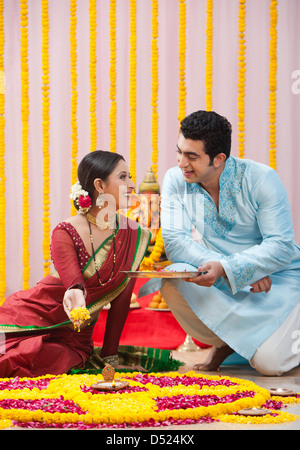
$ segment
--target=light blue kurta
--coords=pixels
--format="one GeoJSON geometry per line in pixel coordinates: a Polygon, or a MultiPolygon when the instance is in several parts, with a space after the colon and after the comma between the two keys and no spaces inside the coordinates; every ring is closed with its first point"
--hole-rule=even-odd
{"type": "MultiPolygon", "coordinates": [[[[248,359],[252,357],[259,345],[278,329],[300,299],[300,248],[295,244],[290,208],[287,193],[276,171],[265,165],[249,160],[240,159],[230,156],[220,178],[219,212],[208,193],[197,183],[185,183],[181,170],[177,167],[170,169],[166,174],[163,182],[161,211],[162,231],[167,257],[173,263],[182,263],[192,265],[194,270],[208,261],[221,261],[227,277],[219,279],[213,287],[209,288],[182,281],[174,280],[176,286],[196,314],[209,328],[238,353],[248,359]],[[272,287],[269,293],[250,293],[250,284],[268,275],[272,278],[272,287]]],[[[180,264],[181,270],[190,266],[180,264]]]]}

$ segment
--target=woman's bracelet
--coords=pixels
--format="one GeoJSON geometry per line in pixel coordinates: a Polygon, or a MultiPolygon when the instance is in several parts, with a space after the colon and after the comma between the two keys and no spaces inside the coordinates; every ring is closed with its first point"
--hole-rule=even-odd
{"type": "Polygon", "coordinates": [[[77,283],[79,284],[75,284],[71,286],[67,289],[67,291],[73,289],[78,289],[82,290],[84,297],[85,299],[87,295],[87,293],[86,289],[83,283],[77,283]]]}

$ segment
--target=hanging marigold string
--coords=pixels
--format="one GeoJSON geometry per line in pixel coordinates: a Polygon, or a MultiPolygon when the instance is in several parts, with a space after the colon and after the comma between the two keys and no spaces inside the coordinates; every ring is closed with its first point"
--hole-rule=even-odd
{"type": "Polygon", "coordinates": [[[130,0],[130,56],[129,54],[130,62],[130,77],[129,96],[130,118],[130,173],[132,177],[133,182],[136,183],[136,134],[137,130],[136,121],[136,113],[137,103],[136,99],[137,93],[136,76],[137,60],[136,56],[137,46],[137,36],[136,13],[137,9],[136,0],[130,0]]]}
{"type": "MultiPolygon", "coordinates": [[[[77,29],[77,19],[76,15],[77,5],[77,0],[70,0],[70,66],[71,88],[71,138],[72,142],[71,153],[71,185],[75,184],[77,177],[77,163],[78,145],[77,122],[77,102],[78,98],[77,87],[77,35],[76,37],[77,29]]],[[[71,214],[74,215],[76,214],[76,209],[71,201],[71,214]]]]}
{"type": "Polygon", "coordinates": [[[50,256],[50,186],[50,163],[49,140],[49,132],[50,116],[49,111],[50,107],[49,102],[49,21],[48,0],[42,0],[41,4],[42,20],[41,19],[42,27],[42,140],[43,162],[43,216],[42,220],[43,224],[43,241],[42,245],[43,251],[43,256],[44,276],[50,274],[51,257],[50,256]]]}
{"type": "Polygon", "coordinates": [[[277,9],[277,0],[270,0],[270,45],[269,54],[270,58],[269,63],[269,143],[270,147],[269,152],[269,163],[272,168],[276,170],[276,101],[277,79],[277,20],[278,16],[277,9]]]}
{"type": "Polygon", "coordinates": [[[116,0],[110,0],[109,20],[110,28],[110,92],[110,99],[111,103],[110,108],[110,151],[116,152],[117,140],[116,132],[117,116],[117,102],[116,93],[117,73],[116,69],[117,59],[117,49],[116,26],[116,0]]]}
{"type": "Polygon", "coordinates": [[[206,88],[206,109],[211,112],[212,108],[212,97],[213,75],[213,0],[207,0],[206,13],[206,78],[205,82],[206,88]]]}
{"type": "Polygon", "coordinates": [[[151,64],[152,86],[151,102],[152,110],[152,169],[154,174],[157,175],[158,165],[158,130],[159,126],[158,107],[158,92],[159,86],[158,63],[159,56],[158,49],[158,34],[159,30],[158,15],[159,11],[158,6],[158,0],[152,0],[152,28],[151,51],[151,64]]]}
{"type": "Polygon", "coordinates": [[[245,23],[246,11],[246,0],[240,0],[239,3],[238,28],[239,34],[239,45],[238,68],[238,155],[240,158],[244,158],[245,152],[245,87],[246,79],[245,75],[246,71],[246,54],[245,35],[246,21],[245,23]]]}
{"type": "Polygon", "coordinates": [[[29,78],[28,55],[28,5],[27,0],[20,0],[20,29],[21,43],[20,47],[21,65],[21,112],[22,134],[22,186],[23,190],[22,209],[23,238],[22,247],[23,271],[23,289],[28,289],[29,287],[30,268],[29,261],[29,170],[28,166],[29,160],[29,78]]]}
{"type": "Polygon", "coordinates": [[[186,112],[186,96],[185,73],[186,46],[186,4],[185,0],[179,0],[179,103],[178,118],[180,123],[185,116],[186,112]]]}
{"type": "Polygon", "coordinates": [[[4,52],[5,46],[4,23],[4,0],[0,0],[0,189],[2,194],[0,198],[0,305],[4,302],[5,298],[6,288],[5,242],[6,237],[5,228],[5,211],[6,207],[5,194],[5,82],[4,52]]]}
{"type": "Polygon", "coordinates": [[[97,51],[96,53],[97,45],[96,46],[97,38],[97,0],[90,0],[89,7],[89,16],[90,38],[90,58],[89,71],[90,77],[90,150],[95,151],[97,147],[97,119],[96,115],[97,97],[97,80],[96,76],[97,62],[97,51]]]}

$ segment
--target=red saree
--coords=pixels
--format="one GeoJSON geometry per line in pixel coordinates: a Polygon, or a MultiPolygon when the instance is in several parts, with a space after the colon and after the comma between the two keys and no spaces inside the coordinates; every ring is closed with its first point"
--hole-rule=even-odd
{"type": "MultiPolygon", "coordinates": [[[[103,306],[111,302],[111,319],[107,324],[106,346],[115,352],[128,313],[134,282],[125,277],[121,270],[137,270],[147,250],[150,236],[148,231],[141,228],[135,223],[120,215],[118,219],[118,225],[115,241],[116,257],[114,275],[104,286],[100,286],[96,272],[93,257],[88,254],[78,233],[71,224],[63,222],[55,228],[52,235],[51,252],[55,270],[54,274],[45,277],[34,287],[25,291],[20,291],[10,296],[0,308],[0,332],[5,333],[5,342],[0,345],[0,377],[25,376],[40,376],[46,374],[56,374],[68,372],[71,368],[83,366],[90,357],[93,347],[92,337],[94,325],[103,306]],[[63,297],[67,288],[78,283],[84,283],[87,291],[86,304],[92,318],[91,323],[79,333],[75,331],[63,308],[63,297]],[[122,317],[117,317],[120,309],[122,317]]],[[[100,279],[104,283],[111,277],[113,265],[113,255],[112,236],[104,241],[96,251],[96,262],[98,263],[100,279]]]]}

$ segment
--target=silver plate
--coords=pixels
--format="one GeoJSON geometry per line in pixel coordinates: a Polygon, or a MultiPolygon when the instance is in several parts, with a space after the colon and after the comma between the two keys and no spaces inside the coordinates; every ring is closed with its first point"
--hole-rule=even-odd
{"type": "Polygon", "coordinates": [[[263,416],[269,414],[271,414],[271,411],[267,409],[261,408],[246,408],[241,410],[240,409],[237,413],[238,415],[249,416],[263,416]]]}
{"type": "Polygon", "coordinates": [[[289,389],[279,388],[270,388],[269,391],[271,395],[278,396],[286,397],[287,396],[293,396],[298,394],[289,389]]]}
{"type": "Polygon", "coordinates": [[[163,312],[161,311],[167,312],[172,311],[168,308],[155,308],[145,307],[145,310],[156,311],[163,312]]]}
{"type": "Polygon", "coordinates": [[[180,272],[156,271],[120,271],[123,273],[128,277],[131,278],[178,278],[182,279],[187,278],[195,278],[200,275],[204,274],[207,272],[189,271],[180,272]]]}
{"type": "Polygon", "coordinates": [[[99,381],[95,384],[93,384],[90,386],[93,390],[94,389],[102,391],[115,391],[126,388],[128,385],[129,387],[129,383],[128,381],[124,381],[117,379],[115,379],[115,384],[113,385],[112,381],[99,381]]]}

